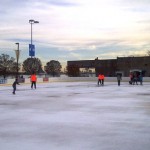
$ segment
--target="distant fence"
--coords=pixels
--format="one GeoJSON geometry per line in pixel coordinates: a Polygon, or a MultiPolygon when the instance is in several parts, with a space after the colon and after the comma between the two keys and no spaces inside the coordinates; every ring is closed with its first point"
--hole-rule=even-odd
{"type": "Polygon", "coordinates": [[[6,84],[7,82],[7,80],[5,79],[0,79],[0,84],[6,84]]]}
{"type": "MultiPolygon", "coordinates": [[[[97,82],[97,77],[48,77],[50,78],[46,77],[47,78],[43,77],[45,78],[37,78],[37,83],[42,83],[57,82],[91,82],[91,81],[93,82],[97,82]]],[[[11,84],[13,83],[15,79],[9,79],[5,80],[7,79],[3,80],[5,79],[0,79],[0,84],[11,84]]],[[[117,82],[117,78],[115,77],[105,77],[105,82],[117,82]]],[[[19,82],[22,83],[30,83],[30,78],[24,78],[19,82]]],[[[130,78],[128,77],[122,77],[122,82],[129,82],[130,78]]],[[[150,82],[150,77],[144,77],[143,80],[143,82],[150,82]]]]}

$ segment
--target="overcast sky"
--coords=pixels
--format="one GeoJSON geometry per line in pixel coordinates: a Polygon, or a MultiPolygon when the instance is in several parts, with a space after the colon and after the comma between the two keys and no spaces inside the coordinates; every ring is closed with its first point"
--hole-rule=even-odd
{"type": "Polygon", "coordinates": [[[27,0],[23,1],[15,0],[1,0],[0,9],[0,54],[5,53],[15,57],[14,51],[17,47],[16,42],[20,42],[20,51],[21,49],[20,61],[22,61],[29,57],[28,53],[29,45],[31,41],[31,26],[28,20],[33,19],[39,21],[39,24],[33,24],[33,44],[35,44],[36,50],[36,57],[40,58],[44,64],[45,63],[51,60],[57,60],[61,63],[65,63],[69,60],[82,60],[95,59],[97,56],[100,59],[108,59],[115,58],[118,56],[145,55],[147,50],[150,50],[150,0],[27,0]]]}

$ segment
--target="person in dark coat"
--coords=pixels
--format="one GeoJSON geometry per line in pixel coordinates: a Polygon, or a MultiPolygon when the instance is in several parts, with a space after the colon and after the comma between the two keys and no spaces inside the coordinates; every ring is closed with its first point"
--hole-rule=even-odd
{"type": "Polygon", "coordinates": [[[121,74],[117,74],[117,76],[118,86],[120,86],[120,81],[121,83],[122,78],[121,74]]]}
{"type": "Polygon", "coordinates": [[[140,85],[143,85],[143,77],[141,73],[139,76],[140,85]]]}
{"type": "Polygon", "coordinates": [[[15,80],[12,85],[13,89],[13,92],[11,93],[15,94],[16,88],[17,83],[19,85],[21,84],[18,83],[18,79],[15,79],[15,80]]]}

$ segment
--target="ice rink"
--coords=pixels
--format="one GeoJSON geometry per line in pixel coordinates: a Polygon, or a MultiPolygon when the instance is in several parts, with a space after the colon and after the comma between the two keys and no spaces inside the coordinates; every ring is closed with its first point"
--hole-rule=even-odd
{"type": "Polygon", "coordinates": [[[106,82],[104,86],[98,87],[96,82],[54,82],[52,83],[47,83],[37,84],[37,89],[31,89],[29,84],[25,84],[17,85],[16,95],[12,95],[12,86],[0,86],[0,150],[150,150],[150,82],[144,83],[144,85],[129,85],[127,82],[121,83],[120,88],[116,82],[106,82]]]}

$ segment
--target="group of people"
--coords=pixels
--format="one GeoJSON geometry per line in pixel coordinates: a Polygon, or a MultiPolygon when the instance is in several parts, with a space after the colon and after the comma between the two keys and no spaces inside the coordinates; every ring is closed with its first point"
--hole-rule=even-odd
{"type": "MultiPolygon", "coordinates": [[[[143,77],[141,73],[139,74],[131,73],[130,75],[130,79],[129,83],[133,85],[135,84],[139,85],[138,84],[139,81],[141,86],[143,83],[143,77]]],[[[100,85],[104,85],[104,81],[105,77],[103,74],[99,74],[98,77],[98,87],[100,83],[100,85]]],[[[119,73],[115,76],[117,76],[117,81],[119,87],[122,79],[122,74],[119,73]]]]}
{"type": "MultiPolygon", "coordinates": [[[[104,85],[104,81],[105,77],[104,74],[99,74],[98,77],[98,86],[101,85],[103,86],[104,85]]],[[[117,74],[117,78],[118,86],[120,86],[120,83],[122,79],[122,75],[121,74],[117,74]]]]}
{"type": "Polygon", "coordinates": [[[137,86],[139,81],[142,86],[143,82],[143,77],[141,73],[130,73],[130,79],[129,83],[133,85],[136,84],[137,86]]]}
{"type": "Polygon", "coordinates": [[[103,86],[104,85],[104,81],[105,77],[103,74],[99,74],[98,77],[98,87],[99,85],[99,84],[103,86]]]}
{"type": "MultiPolygon", "coordinates": [[[[140,83],[142,86],[143,78],[141,74],[137,75],[133,74],[130,74],[130,79],[129,83],[134,85],[135,83],[138,84],[137,82],[140,81],[140,83]]],[[[35,73],[33,73],[30,77],[31,85],[31,89],[33,89],[33,86],[36,90],[36,84],[37,78],[35,73]]],[[[101,85],[103,86],[104,85],[104,81],[105,77],[104,74],[99,74],[98,77],[98,86],[101,85]]],[[[19,86],[18,78],[16,78],[12,85],[13,88],[13,92],[11,93],[15,94],[16,90],[16,85],[18,84],[19,86]]],[[[117,78],[118,86],[120,86],[120,83],[122,79],[122,75],[121,74],[117,74],[117,78]]]]}
{"type": "MultiPolygon", "coordinates": [[[[36,90],[36,84],[37,78],[35,73],[34,73],[28,78],[30,78],[31,84],[31,89],[33,89],[33,85],[36,90]]],[[[12,85],[13,89],[13,92],[11,93],[15,94],[16,90],[17,83],[19,85],[20,85],[18,81],[18,78],[16,78],[12,85]]]]}

